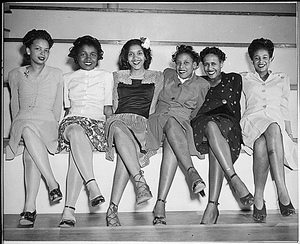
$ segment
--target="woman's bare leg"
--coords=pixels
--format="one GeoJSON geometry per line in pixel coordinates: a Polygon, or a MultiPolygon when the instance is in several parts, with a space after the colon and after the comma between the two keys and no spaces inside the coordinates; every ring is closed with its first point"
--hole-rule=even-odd
{"type": "Polygon", "coordinates": [[[209,201],[204,212],[201,222],[203,224],[215,224],[219,213],[217,208],[220,194],[224,177],[224,173],[217,159],[211,149],[209,149],[209,198],[208,196],[209,201]]]}
{"type": "Polygon", "coordinates": [[[269,161],[267,153],[267,149],[265,137],[262,135],[256,140],[254,144],[253,159],[253,168],[254,184],[255,188],[254,197],[254,203],[257,209],[261,209],[263,208],[264,200],[264,192],[267,179],[270,167],[269,161]]]}
{"type": "Polygon", "coordinates": [[[280,201],[283,205],[286,205],[290,203],[290,199],[286,185],[285,179],[284,166],[284,153],[282,136],[280,128],[278,124],[276,123],[272,123],[267,129],[264,133],[266,140],[268,156],[269,156],[270,168],[272,170],[272,174],[277,188],[278,197],[280,201]]]}
{"type": "Polygon", "coordinates": [[[23,131],[22,137],[23,137],[25,143],[25,147],[26,147],[30,156],[35,164],[37,168],[44,177],[46,181],[48,187],[50,191],[57,188],[58,187],[58,183],[56,181],[51,168],[48,155],[48,152],[43,142],[39,136],[30,128],[29,127],[25,127],[23,131]]]}
{"type": "Polygon", "coordinates": [[[25,202],[23,211],[25,212],[30,211],[28,212],[32,212],[37,209],[36,208],[36,199],[38,192],[40,184],[41,178],[41,174],[33,160],[29,154],[26,148],[24,149],[23,158],[24,167],[25,183],[25,202]]]}

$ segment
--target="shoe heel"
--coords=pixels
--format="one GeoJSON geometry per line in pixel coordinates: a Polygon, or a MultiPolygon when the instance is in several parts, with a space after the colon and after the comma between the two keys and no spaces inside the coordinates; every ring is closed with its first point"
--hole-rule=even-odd
{"type": "Polygon", "coordinates": [[[136,200],[136,204],[138,205],[147,201],[153,197],[149,187],[147,184],[145,179],[143,175],[143,171],[141,170],[140,172],[133,177],[135,182],[136,188],[136,195],[137,193],[136,200]]]}
{"type": "Polygon", "coordinates": [[[118,217],[118,206],[112,202],[111,202],[106,214],[106,225],[109,227],[114,227],[121,226],[121,224],[118,217]]]}
{"type": "Polygon", "coordinates": [[[34,227],[34,225],[36,218],[37,215],[36,210],[32,212],[26,211],[27,212],[22,212],[20,215],[21,217],[19,221],[19,228],[30,228],[34,227]]]}
{"type": "Polygon", "coordinates": [[[62,198],[62,193],[60,189],[60,186],[57,182],[58,186],[57,188],[50,191],[49,194],[50,201],[54,203],[57,202],[59,202],[62,198]]]}
{"type": "Polygon", "coordinates": [[[205,196],[204,190],[206,187],[205,183],[197,171],[194,167],[191,167],[187,170],[190,181],[191,179],[192,185],[192,190],[194,194],[196,194],[200,193],[201,196],[205,196]]]}
{"type": "Polygon", "coordinates": [[[278,199],[280,211],[282,216],[287,217],[295,214],[295,209],[292,204],[291,202],[287,205],[283,205],[278,199]]]}
{"type": "MultiPolygon", "coordinates": [[[[249,207],[253,205],[254,203],[254,198],[252,194],[250,193],[249,192],[246,196],[242,197],[239,198],[239,199],[242,204],[243,205],[247,207],[249,207]]],[[[234,174],[230,176],[230,182],[234,176],[235,178],[235,176],[239,178],[237,174],[235,172],[234,174]]],[[[248,188],[245,185],[246,189],[248,188]]],[[[239,180],[243,183],[241,180],[241,179],[239,180]]]]}
{"type": "MultiPolygon", "coordinates": [[[[103,195],[99,195],[92,199],[90,199],[90,203],[92,207],[96,207],[95,206],[103,204],[105,201],[105,197],[104,199],[103,195]]],[[[88,180],[85,184],[87,188],[87,185],[91,182],[95,181],[96,185],[97,183],[95,179],[92,179],[88,180]]]]}
{"type": "MultiPolygon", "coordinates": [[[[156,216],[155,211],[153,211],[155,216],[154,217],[153,221],[153,225],[157,226],[158,225],[166,225],[166,223],[165,210],[164,211],[164,216],[157,215],[156,216]]],[[[161,199],[157,199],[156,205],[159,202],[163,203],[164,209],[165,209],[165,208],[166,200],[161,199]]]]}
{"type": "Polygon", "coordinates": [[[257,209],[254,203],[253,212],[253,219],[257,222],[261,223],[265,223],[266,221],[266,219],[267,215],[265,202],[264,201],[263,208],[261,210],[257,209]]]}

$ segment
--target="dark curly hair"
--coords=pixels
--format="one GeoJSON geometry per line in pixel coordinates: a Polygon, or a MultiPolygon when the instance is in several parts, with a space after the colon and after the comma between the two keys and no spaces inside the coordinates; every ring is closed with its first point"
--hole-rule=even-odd
{"type": "Polygon", "coordinates": [[[200,59],[203,64],[204,57],[209,54],[213,54],[217,56],[219,60],[219,61],[223,61],[223,63],[226,59],[226,55],[223,51],[216,47],[207,47],[203,49],[200,53],[200,59]]]}
{"type": "MultiPolygon", "coordinates": [[[[28,48],[32,45],[34,41],[38,39],[42,39],[47,41],[49,45],[49,49],[53,46],[54,42],[50,34],[45,30],[40,30],[32,29],[31,31],[27,32],[27,33],[22,39],[23,45],[28,48]]],[[[24,58],[28,60],[30,57],[25,51],[24,56],[24,58]]]]}
{"type": "Polygon", "coordinates": [[[131,69],[131,67],[128,61],[128,55],[130,47],[134,45],[138,45],[141,46],[142,49],[146,59],[144,63],[144,67],[146,70],[149,69],[152,59],[151,49],[149,48],[147,49],[142,46],[143,42],[139,39],[131,39],[124,44],[121,50],[118,61],[118,65],[120,70],[127,70],[131,69]]]}
{"type": "Polygon", "coordinates": [[[274,49],[274,45],[272,41],[268,39],[262,38],[258,38],[260,39],[254,39],[251,43],[248,48],[248,53],[252,61],[253,59],[254,54],[257,50],[262,49],[267,50],[269,54],[270,58],[273,57],[274,49]]]}
{"type": "Polygon", "coordinates": [[[70,52],[67,56],[73,58],[75,63],[77,64],[78,62],[77,57],[78,59],[78,54],[81,47],[85,45],[92,46],[93,46],[96,48],[98,57],[98,60],[102,60],[103,58],[104,51],[102,49],[100,42],[95,38],[91,36],[87,35],[86,35],[76,39],[73,43],[73,48],[72,46],[69,50],[70,52]]]}
{"type": "Polygon", "coordinates": [[[200,57],[198,53],[194,51],[193,47],[188,45],[185,45],[181,44],[183,45],[178,45],[176,48],[176,52],[172,54],[172,61],[175,62],[178,56],[183,53],[189,54],[193,60],[194,63],[195,61],[198,66],[200,62],[200,57]]]}

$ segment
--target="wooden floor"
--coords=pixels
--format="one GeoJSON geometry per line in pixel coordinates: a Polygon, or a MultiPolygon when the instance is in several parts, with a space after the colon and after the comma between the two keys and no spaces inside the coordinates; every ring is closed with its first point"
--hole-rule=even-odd
{"type": "Polygon", "coordinates": [[[105,227],[105,213],[89,214],[76,214],[77,223],[75,228],[59,228],[60,214],[38,214],[34,228],[18,228],[19,215],[4,215],[4,241],[28,241],[63,242],[74,241],[87,242],[91,241],[106,242],[192,242],[225,242],[229,243],[234,242],[291,242],[298,243],[299,238],[298,221],[298,213],[290,217],[282,217],[277,210],[269,210],[266,224],[255,223],[252,218],[252,211],[220,211],[220,215],[217,224],[213,225],[199,225],[203,212],[187,211],[188,212],[178,211],[167,212],[167,226],[152,226],[153,214],[148,212],[130,213],[120,212],[119,216],[122,226],[111,228],[105,227]]]}

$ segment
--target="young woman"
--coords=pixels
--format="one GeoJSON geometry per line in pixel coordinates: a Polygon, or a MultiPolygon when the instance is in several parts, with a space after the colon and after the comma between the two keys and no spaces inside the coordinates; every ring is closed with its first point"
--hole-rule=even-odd
{"type": "Polygon", "coordinates": [[[67,113],[65,117],[62,121],[59,128],[59,144],[58,153],[65,149],[69,154],[69,165],[67,177],[67,195],[63,214],[59,226],[62,227],[74,227],[76,222],[74,214],[75,210],[75,206],[82,186],[83,181],[88,190],[90,203],[92,208],[105,202],[97,183],[94,175],[93,164],[93,151],[106,151],[107,145],[104,129],[106,118],[112,114],[112,96],[113,78],[112,73],[98,68],[98,62],[103,59],[103,51],[100,42],[92,36],[87,35],[78,38],[75,40],[68,56],[73,58],[79,69],[64,75],[64,102],[67,113]]]}
{"type": "Polygon", "coordinates": [[[205,185],[204,182],[194,167],[191,156],[194,155],[200,157],[200,155],[195,148],[190,120],[198,110],[202,104],[206,93],[209,87],[209,83],[194,73],[200,63],[199,56],[193,49],[193,47],[184,45],[180,45],[172,56],[172,60],[175,64],[176,70],[168,68],[164,71],[164,85],[163,89],[160,93],[155,113],[150,116],[148,121],[147,142],[147,148],[154,150],[158,150],[163,141],[163,157],[161,167],[157,201],[154,208],[154,216],[153,225],[166,225],[165,205],[167,196],[170,188],[179,162],[182,164],[191,182],[191,188],[194,194],[200,193],[203,197],[205,185]]]}
{"type": "Polygon", "coordinates": [[[268,39],[261,38],[259,39],[254,39],[248,48],[248,53],[253,63],[255,69],[255,73],[249,72],[242,73],[243,79],[243,93],[245,94],[246,104],[245,110],[241,120],[241,125],[243,132],[243,138],[245,145],[253,151],[253,169],[255,190],[253,216],[254,220],[258,222],[265,222],[267,214],[264,198],[264,191],[269,171],[271,171],[277,190],[280,211],[283,216],[289,216],[295,214],[295,210],[291,202],[285,182],[285,178],[284,165],[292,167],[297,159],[297,150],[292,141],[293,137],[291,128],[289,108],[290,81],[288,76],[281,72],[274,73],[268,68],[273,60],[274,45],[272,41],[268,39]]]}
{"type": "Polygon", "coordinates": [[[234,188],[236,194],[240,199],[241,203],[246,206],[251,206],[253,203],[253,196],[236,173],[233,164],[237,159],[241,149],[242,137],[240,123],[241,112],[240,103],[242,84],[242,79],[240,75],[236,73],[225,73],[221,71],[226,57],[225,53],[217,47],[207,47],[200,52],[201,61],[206,75],[204,78],[210,83],[210,88],[205,98],[205,100],[197,115],[191,122],[194,134],[195,145],[198,151],[203,154],[208,154],[209,158],[209,200],[200,224],[216,224],[219,215],[218,206],[218,201],[223,181],[225,176],[234,188]]]}
{"type": "Polygon", "coordinates": [[[163,77],[162,72],[149,70],[152,59],[150,46],[150,42],[148,38],[143,38],[139,39],[132,39],[126,42],[122,48],[119,58],[119,71],[114,72],[114,87],[113,91],[114,103],[114,115],[109,118],[106,125],[106,133],[108,140],[107,160],[114,160],[114,145],[117,155],[117,159],[113,182],[110,204],[107,211],[106,220],[107,226],[121,226],[118,216],[118,206],[125,188],[131,175],[133,179],[136,192],[136,204],[140,204],[152,198],[152,194],[143,175],[141,168],[149,164],[149,158],[153,152],[147,150],[145,143],[146,141],[145,136],[149,114],[154,111],[158,93],[161,90],[163,77]]]}
{"type": "Polygon", "coordinates": [[[49,161],[48,153],[54,155],[57,148],[58,126],[62,109],[62,95],[63,75],[61,70],[53,67],[47,66],[46,62],[49,56],[50,50],[53,45],[53,40],[47,31],[33,29],[24,36],[22,41],[25,47],[25,58],[30,61],[30,65],[16,68],[10,72],[8,76],[11,93],[11,101],[12,123],[10,133],[10,139],[6,151],[6,159],[11,160],[21,152],[23,152],[23,156],[25,180],[25,205],[19,223],[21,227],[33,227],[36,217],[36,199],[40,184],[41,176],[43,176],[48,187],[50,201],[57,203],[62,199],[62,195],[59,185],[55,179],[49,161]],[[20,139],[23,139],[24,147],[19,147],[20,139]]]}

